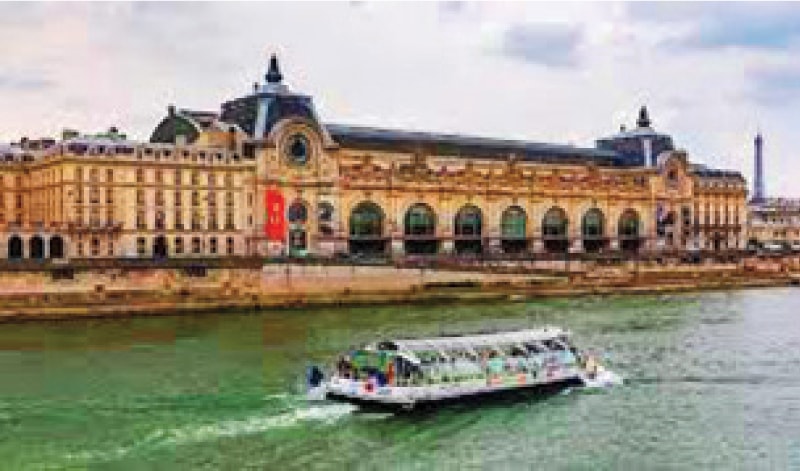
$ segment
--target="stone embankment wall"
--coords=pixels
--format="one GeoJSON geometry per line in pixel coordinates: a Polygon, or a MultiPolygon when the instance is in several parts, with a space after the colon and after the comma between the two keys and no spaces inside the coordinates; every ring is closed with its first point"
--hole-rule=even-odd
{"type": "Polygon", "coordinates": [[[497,299],[526,299],[530,297],[635,292],[656,292],[782,285],[795,281],[784,268],[777,270],[754,269],[737,265],[689,266],[643,266],[635,265],[542,274],[498,273],[494,270],[457,271],[453,270],[397,269],[393,267],[268,265],[261,269],[216,269],[199,278],[178,270],[152,269],[116,270],[76,273],[73,279],[55,280],[47,273],[0,273],[0,320],[67,318],[89,316],[124,316],[138,314],[186,313],[218,310],[344,304],[452,301],[481,301],[497,299]]]}

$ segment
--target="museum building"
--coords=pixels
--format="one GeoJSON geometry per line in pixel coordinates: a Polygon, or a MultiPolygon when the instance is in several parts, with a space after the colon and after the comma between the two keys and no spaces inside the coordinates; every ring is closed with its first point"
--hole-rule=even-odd
{"type": "Polygon", "coordinates": [[[635,128],[600,139],[590,147],[323,123],[317,113],[311,97],[292,91],[283,81],[276,57],[272,56],[264,83],[256,84],[250,93],[222,104],[218,112],[184,110],[171,106],[147,142],[134,142],[114,129],[97,136],[66,135],[61,139],[26,140],[0,147],[0,249],[9,259],[45,259],[135,257],[146,258],[362,254],[371,256],[578,253],[707,250],[720,251],[745,247],[748,187],[741,174],[692,163],[686,151],[675,148],[671,136],[655,132],[646,108],[642,106],[635,128]]]}

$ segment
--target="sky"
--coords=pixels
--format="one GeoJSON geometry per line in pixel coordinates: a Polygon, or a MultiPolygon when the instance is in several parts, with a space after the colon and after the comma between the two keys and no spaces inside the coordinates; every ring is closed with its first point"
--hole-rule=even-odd
{"type": "Polygon", "coordinates": [[[742,171],[752,181],[754,133],[764,134],[767,194],[800,197],[800,167],[795,162],[793,139],[800,112],[800,3],[502,3],[498,2],[384,3],[360,2],[334,3],[73,3],[0,3],[0,142],[59,135],[63,127],[98,133],[114,125],[134,138],[146,140],[171,103],[180,108],[218,111],[221,102],[250,93],[254,81],[263,81],[270,53],[278,54],[285,82],[292,89],[312,96],[322,121],[593,146],[596,139],[634,125],[640,105],[647,104],[656,131],[668,133],[693,162],[742,171]]]}

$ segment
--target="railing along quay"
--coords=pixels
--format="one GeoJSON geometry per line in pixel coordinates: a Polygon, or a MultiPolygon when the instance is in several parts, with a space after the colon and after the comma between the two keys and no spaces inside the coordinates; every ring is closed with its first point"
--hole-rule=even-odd
{"type": "Polygon", "coordinates": [[[514,264],[523,266],[539,262],[569,263],[576,262],[591,263],[597,265],[613,265],[627,263],[676,263],[697,264],[707,262],[738,263],[748,259],[778,260],[790,257],[800,257],[800,254],[783,253],[755,253],[743,250],[721,251],[644,251],[636,252],[608,251],[596,253],[520,253],[516,254],[500,253],[411,255],[394,256],[374,255],[346,255],[332,257],[310,256],[291,256],[271,257],[249,256],[164,258],[81,258],[59,259],[0,259],[0,271],[13,272],[61,271],[68,270],[78,271],[130,269],[257,269],[268,264],[285,264],[319,266],[391,266],[401,268],[451,268],[483,265],[489,267],[493,264],[514,264]]]}

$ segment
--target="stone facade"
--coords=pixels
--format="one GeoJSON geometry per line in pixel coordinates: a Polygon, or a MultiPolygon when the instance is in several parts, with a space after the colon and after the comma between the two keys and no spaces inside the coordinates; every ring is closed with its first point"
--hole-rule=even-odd
{"type": "Polygon", "coordinates": [[[240,254],[244,252],[244,232],[248,223],[254,223],[243,209],[253,205],[253,192],[247,190],[246,181],[251,180],[255,164],[227,150],[202,147],[141,144],[119,139],[94,139],[72,139],[41,151],[18,149],[17,156],[30,155],[32,159],[7,162],[0,168],[0,218],[5,236],[0,239],[0,251],[10,259],[24,258],[45,259],[50,258],[187,256],[240,254]]]}
{"type": "Polygon", "coordinates": [[[750,202],[749,209],[749,221],[748,246],[753,247],[762,247],[770,243],[775,250],[779,247],[796,251],[800,250],[800,200],[794,199],[770,198],[750,202]]]}
{"type": "Polygon", "coordinates": [[[0,251],[10,258],[173,257],[294,254],[334,255],[341,254],[393,255],[648,251],[700,248],[716,250],[744,248],[747,186],[739,173],[711,169],[691,163],[686,152],[673,147],[671,137],[654,133],[644,107],[636,129],[603,139],[594,148],[327,124],[320,120],[309,97],[292,92],[284,85],[274,57],[264,84],[255,86],[252,93],[222,105],[220,113],[170,109],[167,116],[157,125],[149,143],[136,143],[115,135],[0,148],[4,162],[0,169],[0,251]],[[267,240],[267,192],[279,193],[285,204],[286,231],[283,240],[267,240]]]}

